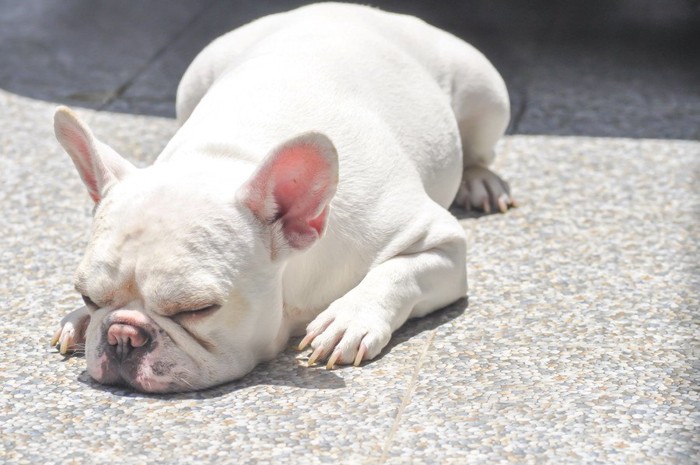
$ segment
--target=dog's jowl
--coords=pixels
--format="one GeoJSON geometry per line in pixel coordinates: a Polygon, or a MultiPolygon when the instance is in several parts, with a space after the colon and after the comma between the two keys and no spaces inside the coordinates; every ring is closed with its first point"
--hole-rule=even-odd
{"type": "Polygon", "coordinates": [[[70,156],[96,207],[90,241],[75,276],[75,285],[86,305],[65,317],[53,340],[64,354],[84,345],[88,374],[101,383],[127,385],[146,392],[168,392],[201,389],[244,376],[259,362],[276,356],[292,337],[301,337],[300,348],[311,347],[310,365],[322,360],[330,367],[372,360],[385,348],[393,332],[409,318],[423,316],[466,295],[466,233],[447,209],[453,202],[466,209],[504,212],[513,204],[507,184],[487,168],[509,120],[509,102],[504,82],[488,60],[470,45],[415,18],[361,6],[328,3],[265,17],[218,38],[197,56],[178,87],[177,114],[181,127],[151,167],[139,169],[96,138],[71,110],[61,106],[55,113],[55,136],[70,156]]]}

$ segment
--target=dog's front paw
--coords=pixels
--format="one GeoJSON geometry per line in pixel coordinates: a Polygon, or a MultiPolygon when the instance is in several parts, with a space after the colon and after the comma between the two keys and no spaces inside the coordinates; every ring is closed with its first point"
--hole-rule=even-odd
{"type": "Polygon", "coordinates": [[[90,321],[90,314],[87,307],[82,307],[73,311],[64,317],[60,322],[60,326],[54,335],[51,341],[51,347],[57,346],[60,353],[63,355],[70,353],[82,352],[84,350],[85,338],[87,327],[90,321]]]}
{"type": "Polygon", "coordinates": [[[391,337],[391,326],[381,316],[383,312],[370,306],[359,309],[354,305],[346,306],[337,301],[315,318],[308,326],[306,335],[299,345],[299,350],[303,350],[308,344],[314,349],[308,361],[309,366],[314,365],[317,360],[327,359],[326,369],[332,369],[337,364],[353,364],[358,367],[363,360],[370,360],[377,356],[388,343],[391,337]]]}
{"type": "Polygon", "coordinates": [[[509,208],[518,206],[511,196],[510,189],[508,183],[499,177],[498,175],[484,167],[475,166],[466,169],[463,174],[463,178],[454,202],[455,205],[468,211],[475,210],[483,211],[488,214],[494,211],[506,212],[509,208]]]}

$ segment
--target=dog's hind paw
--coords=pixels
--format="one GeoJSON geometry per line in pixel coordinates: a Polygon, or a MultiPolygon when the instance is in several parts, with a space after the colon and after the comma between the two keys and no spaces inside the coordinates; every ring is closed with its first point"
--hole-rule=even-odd
{"type": "Polygon", "coordinates": [[[314,366],[318,360],[327,360],[326,369],[332,369],[337,365],[347,365],[351,364],[358,366],[365,360],[370,360],[377,356],[388,343],[391,336],[391,330],[390,325],[377,315],[382,312],[371,312],[367,310],[350,310],[338,304],[331,306],[308,325],[306,335],[299,345],[299,351],[310,345],[314,349],[307,362],[308,366],[314,366]]]}
{"type": "Polygon", "coordinates": [[[498,211],[505,213],[509,208],[517,207],[517,202],[512,198],[508,183],[502,179],[496,174],[486,168],[475,166],[466,169],[463,174],[463,178],[456,197],[453,204],[468,211],[482,211],[487,214],[498,211]]]}
{"type": "Polygon", "coordinates": [[[50,345],[52,347],[56,346],[60,354],[64,355],[84,351],[85,335],[90,319],[90,313],[87,307],[81,307],[71,312],[62,319],[59,327],[53,336],[50,345]]]}

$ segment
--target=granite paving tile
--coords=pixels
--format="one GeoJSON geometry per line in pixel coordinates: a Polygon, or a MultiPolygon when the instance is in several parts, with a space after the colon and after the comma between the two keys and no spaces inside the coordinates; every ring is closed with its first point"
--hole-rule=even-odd
{"type": "Polygon", "coordinates": [[[700,460],[700,426],[697,359],[700,349],[698,290],[700,286],[700,191],[700,142],[538,137],[515,136],[504,141],[498,163],[522,205],[506,215],[462,220],[470,236],[468,259],[470,306],[462,315],[436,328],[413,392],[386,453],[387,463],[634,463],[692,463],[700,460]]]}
{"type": "MultiPolygon", "coordinates": [[[[51,135],[51,118],[55,105],[0,92],[0,214],[0,303],[4,316],[0,324],[0,456],[5,463],[309,463],[695,463],[700,459],[697,356],[700,352],[698,316],[700,207],[700,142],[527,136],[509,136],[499,148],[498,168],[510,182],[522,206],[504,215],[472,217],[455,210],[469,234],[469,306],[465,300],[422,320],[408,322],[379,359],[363,367],[331,371],[303,367],[305,355],[290,349],[240,381],[197,393],[157,396],[97,385],[86,376],[84,358],[62,358],[47,343],[60,317],[80,303],[70,278],[85,245],[92,205],[70,162],[51,135]]],[[[141,167],[150,162],[177,128],[171,119],[79,110],[99,136],[141,167]]]]}

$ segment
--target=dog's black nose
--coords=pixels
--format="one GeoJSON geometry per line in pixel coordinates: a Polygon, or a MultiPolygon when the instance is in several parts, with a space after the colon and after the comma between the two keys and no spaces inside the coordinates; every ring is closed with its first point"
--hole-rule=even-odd
{"type": "Polygon", "coordinates": [[[149,341],[148,335],[140,328],[126,324],[119,323],[115,323],[108,328],[107,335],[107,340],[110,346],[114,347],[114,353],[116,358],[119,362],[123,362],[134,349],[145,346],[149,341]]]}

